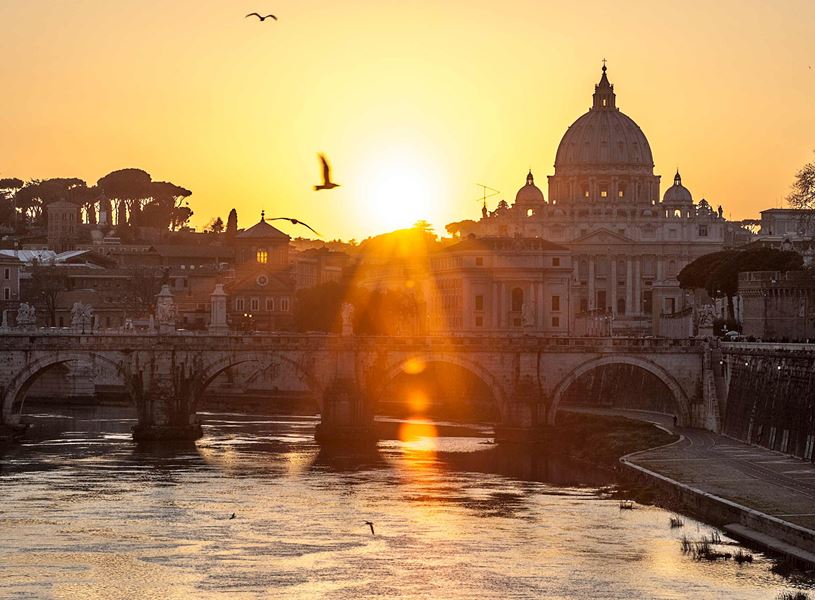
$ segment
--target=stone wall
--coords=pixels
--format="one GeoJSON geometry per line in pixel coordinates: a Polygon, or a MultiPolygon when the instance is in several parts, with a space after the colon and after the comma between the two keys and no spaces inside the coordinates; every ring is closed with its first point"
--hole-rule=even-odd
{"type": "Polygon", "coordinates": [[[812,461],[815,442],[815,355],[812,350],[776,347],[762,348],[758,344],[748,345],[731,344],[723,352],[724,376],[728,383],[723,433],[737,439],[812,461]]]}

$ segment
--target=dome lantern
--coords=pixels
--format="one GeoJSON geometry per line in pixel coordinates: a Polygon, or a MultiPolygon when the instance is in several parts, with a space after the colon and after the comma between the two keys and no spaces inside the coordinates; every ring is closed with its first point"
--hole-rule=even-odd
{"type": "Polygon", "coordinates": [[[663,203],[668,204],[693,204],[692,195],[688,189],[682,185],[681,175],[680,175],[678,168],[674,178],[674,184],[666,190],[663,196],[663,203]]]}
{"type": "Polygon", "coordinates": [[[593,95],[593,106],[592,110],[609,110],[616,109],[616,96],[614,92],[614,86],[609,81],[606,74],[607,68],[605,63],[602,68],[602,75],[599,83],[595,87],[595,91],[593,95]]]}

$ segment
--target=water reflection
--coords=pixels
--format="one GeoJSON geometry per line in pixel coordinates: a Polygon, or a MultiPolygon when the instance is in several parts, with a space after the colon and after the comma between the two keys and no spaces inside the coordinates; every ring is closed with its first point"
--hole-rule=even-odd
{"type": "Polygon", "coordinates": [[[383,420],[378,444],[350,449],[320,449],[313,443],[315,417],[205,414],[205,438],[192,445],[136,445],[129,440],[130,416],[102,410],[97,421],[91,412],[32,417],[39,434],[24,445],[0,453],[0,540],[0,597],[137,598],[336,597],[684,598],[769,598],[790,585],[768,571],[769,562],[758,554],[753,565],[697,562],[681,554],[678,539],[706,534],[711,528],[686,518],[682,530],[671,530],[666,512],[651,506],[624,512],[602,492],[610,483],[607,473],[522,450],[492,445],[488,428],[440,423],[413,424],[422,435],[407,435],[404,422],[383,420]],[[431,424],[439,437],[415,443],[426,436],[431,424]],[[364,520],[377,524],[373,537],[364,520]]]}

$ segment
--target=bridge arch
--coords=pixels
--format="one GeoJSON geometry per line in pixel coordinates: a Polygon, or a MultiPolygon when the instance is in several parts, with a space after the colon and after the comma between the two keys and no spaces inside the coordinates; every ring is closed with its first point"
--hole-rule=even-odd
{"type": "Polygon", "coordinates": [[[193,403],[192,410],[196,411],[208,386],[220,375],[232,367],[252,362],[260,364],[261,368],[271,366],[276,359],[291,367],[301,381],[313,395],[319,408],[322,409],[322,400],[321,387],[318,380],[310,374],[310,368],[283,354],[271,352],[273,353],[244,353],[224,356],[215,360],[202,369],[198,377],[199,381],[193,403]]]}
{"type": "Polygon", "coordinates": [[[546,421],[551,425],[554,425],[557,412],[563,396],[569,387],[581,376],[596,368],[606,365],[615,365],[624,364],[636,366],[650,373],[659,379],[668,389],[673,397],[678,414],[680,424],[689,424],[691,420],[690,400],[685,391],[679,383],[671,374],[658,364],[650,360],[634,356],[624,355],[608,355],[586,361],[575,368],[558,383],[554,390],[546,421]]]}
{"type": "Polygon", "coordinates": [[[507,404],[509,395],[503,382],[477,361],[458,353],[428,353],[419,352],[402,354],[397,358],[391,360],[382,372],[378,385],[373,386],[373,400],[378,401],[389,385],[400,375],[405,373],[406,362],[415,359],[423,361],[425,365],[438,364],[454,365],[461,368],[481,382],[490,390],[497,404],[497,411],[502,419],[507,415],[507,404]]]}
{"type": "Polygon", "coordinates": [[[2,394],[0,410],[1,417],[0,422],[11,422],[14,418],[14,407],[18,405],[20,411],[27,393],[38,377],[51,368],[71,362],[81,362],[93,364],[98,361],[112,366],[121,377],[128,394],[132,398],[132,385],[125,373],[125,356],[119,356],[114,358],[95,352],[61,352],[39,358],[28,364],[12,378],[2,394]]]}

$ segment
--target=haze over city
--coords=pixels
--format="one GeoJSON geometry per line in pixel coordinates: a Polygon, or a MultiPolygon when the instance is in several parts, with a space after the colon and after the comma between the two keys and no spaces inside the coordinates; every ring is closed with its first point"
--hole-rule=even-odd
{"type": "Polygon", "coordinates": [[[0,5],[3,99],[0,114],[2,175],[27,178],[79,177],[92,182],[115,168],[142,167],[157,180],[171,180],[193,191],[191,225],[201,228],[233,206],[250,222],[265,208],[268,214],[292,212],[329,238],[359,239],[427,219],[442,233],[445,223],[478,216],[479,182],[502,191],[501,196],[510,202],[530,166],[540,182],[553,171],[555,149],[567,126],[590,106],[590,94],[605,57],[622,112],[634,117],[649,137],[664,190],[677,166],[696,197],[721,205],[733,219],[753,218],[759,209],[782,205],[797,167],[812,157],[815,117],[810,104],[815,88],[815,54],[810,36],[815,7],[811,2],[687,2],[680,4],[585,2],[578,11],[571,2],[334,2],[314,0],[263,5],[280,18],[260,24],[243,16],[263,6],[247,1],[110,2],[83,0],[68,3],[7,0],[0,5]],[[311,191],[318,175],[317,152],[327,152],[341,186],[326,198],[311,191]]]}

